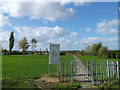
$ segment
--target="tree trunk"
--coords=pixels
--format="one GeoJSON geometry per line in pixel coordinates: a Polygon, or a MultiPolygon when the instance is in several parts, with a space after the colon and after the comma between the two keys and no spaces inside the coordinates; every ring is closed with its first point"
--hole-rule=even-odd
{"type": "Polygon", "coordinates": [[[25,55],[25,50],[23,48],[23,55],[25,55]]]}

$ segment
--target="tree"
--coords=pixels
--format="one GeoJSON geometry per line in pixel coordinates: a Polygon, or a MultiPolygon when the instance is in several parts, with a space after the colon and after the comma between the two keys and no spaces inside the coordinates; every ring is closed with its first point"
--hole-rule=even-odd
{"type": "Polygon", "coordinates": [[[20,50],[21,48],[24,54],[25,52],[29,47],[30,46],[28,42],[27,43],[27,38],[25,36],[18,44],[20,50]]]}
{"type": "Polygon", "coordinates": [[[98,50],[98,55],[101,57],[106,57],[108,53],[108,47],[103,46],[99,48],[101,49],[98,50]]]}
{"type": "Polygon", "coordinates": [[[37,41],[36,39],[33,39],[30,41],[32,48],[33,53],[35,50],[36,45],[37,41]]]}
{"type": "Polygon", "coordinates": [[[10,54],[14,46],[14,40],[15,42],[14,36],[14,32],[12,32],[10,33],[9,44],[9,52],[10,54]]]}
{"type": "Polygon", "coordinates": [[[81,55],[84,55],[85,53],[85,51],[83,50],[81,50],[81,55]]]}
{"type": "Polygon", "coordinates": [[[96,56],[97,54],[98,56],[98,51],[102,45],[101,42],[100,43],[94,44],[92,46],[91,51],[92,49],[92,54],[96,56]]]}
{"type": "Polygon", "coordinates": [[[45,49],[47,50],[45,50],[48,55],[48,48],[45,49]]]}
{"type": "Polygon", "coordinates": [[[92,45],[89,46],[88,45],[85,49],[85,51],[87,54],[91,54],[92,52],[92,45]]]}
{"type": "Polygon", "coordinates": [[[42,54],[42,51],[40,47],[40,54],[42,54]]]}
{"type": "Polygon", "coordinates": [[[120,50],[117,50],[115,54],[116,58],[116,59],[120,59],[120,50]]]}

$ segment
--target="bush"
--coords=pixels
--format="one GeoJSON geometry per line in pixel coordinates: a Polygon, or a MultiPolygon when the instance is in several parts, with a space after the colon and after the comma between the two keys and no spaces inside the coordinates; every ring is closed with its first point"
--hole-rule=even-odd
{"type": "Polygon", "coordinates": [[[120,50],[118,51],[116,51],[115,55],[117,59],[120,59],[120,50]]]}
{"type": "Polygon", "coordinates": [[[120,57],[120,50],[109,50],[108,53],[108,58],[114,58],[119,59],[120,57]]]}
{"type": "Polygon", "coordinates": [[[107,79],[105,80],[103,81],[105,82],[101,82],[98,86],[99,88],[104,89],[116,88],[120,88],[119,84],[120,86],[120,78],[119,80],[111,79],[107,79]]]}

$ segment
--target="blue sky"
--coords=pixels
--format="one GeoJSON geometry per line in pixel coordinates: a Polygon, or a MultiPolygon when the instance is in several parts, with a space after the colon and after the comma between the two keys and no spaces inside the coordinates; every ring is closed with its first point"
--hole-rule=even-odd
{"type": "MultiPolygon", "coordinates": [[[[109,49],[118,49],[118,21],[118,3],[116,2],[94,2],[90,3],[86,2],[81,4],[80,2],[74,3],[65,3],[57,2],[45,3],[31,2],[33,3],[27,2],[29,3],[1,3],[2,12],[0,16],[2,17],[2,22],[0,22],[0,27],[2,27],[2,31],[0,37],[0,38],[3,42],[3,48],[4,48],[8,49],[8,45],[9,35],[11,31],[15,31],[15,43],[14,50],[19,50],[18,46],[18,42],[24,37],[27,37],[28,41],[28,42],[33,38],[37,39],[38,43],[37,44],[36,50],[48,48],[49,47],[49,43],[59,43],[61,46],[61,50],[80,50],[84,49],[89,45],[100,42],[102,42],[104,46],[108,46],[109,49]]],[[[31,47],[28,49],[31,50],[31,47]]]]}

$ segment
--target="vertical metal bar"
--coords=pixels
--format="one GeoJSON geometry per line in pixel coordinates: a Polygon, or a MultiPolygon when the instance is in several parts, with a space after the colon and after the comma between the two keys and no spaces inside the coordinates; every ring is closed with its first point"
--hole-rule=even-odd
{"type": "Polygon", "coordinates": [[[109,61],[109,76],[111,80],[111,72],[112,74],[111,69],[111,61],[109,61]]]}
{"type": "Polygon", "coordinates": [[[116,74],[115,76],[116,72],[116,62],[114,62],[114,67],[113,65],[114,73],[114,77],[116,80],[116,74]]]}
{"type": "Polygon", "coordinates": [[[110,61],[109,68],[110,66],[110,71],[109,69],[110,75],[110,81],[112,78],[112,70],[111,69],[112,65],[112,61],[110,61]]]}
{"type": "Polygon", "coordinates": [[[99,61],[95,64],[96,72],[96,78],[98,81],[97,72],[98,74],[97,70],[98,72],[99,61]]]}
{"type": "Polygon", "coordinates": [[[65,70],[64,77],[65,79],[66,77],[66,63],[64,63],[65,70]]]}
{"type": "Polygon", "coordinates": [[[51,72],[51,64],[48,64],[48,73],[50,76],[51,72]]]}
{"type": "Polygon", "coordinates": [[[71,72],[70,65],[70,61],[69,64],[69,77],[71,81],[71,72]]]}
{"type": "Polygon", "coordinates": [[[64,77],[63,74],[63,70],[62,65],[63,63],[61,61],[60,65],[61,71],[60,69],[61,75],[61,80],[62,82],[64,77]]]}
{"type": "Polygon", "coordinates": [[[109,77],[110,76],[109,73],[109,61],[107,59],[107,76],[109,77]]]}
{"type": "Polygon", "coordinates": [[[114,62],[112,60],[112,72],[113,70],[112,76],[114,79],[114,62]]]}
{"type": "Polygon", "coordinates": [[[91,70],[92,76],[93,86],[94,84],[94,80],[93,71],[94,65],[95,64],[91,63],[91,70]]]}
{"type": "Polygon", "coordinates": [[[119,63],[120,62],[116,61],[116,65],[117,73],[117,79],[119,79],[119,63]]]}
{"type": "Polygon", "coordinates": [[[59,73],[58,71],[59,81],[62,81],[62,63],[60,61],[58,66],[60,67],[58,67],[59,73]]]}
{"type": "Polygon", "coordinates": [[[102,79],[102,71],[101,70],[102,64],[101,61],[99,66],[100,68],[99,75],[101,76],[99,78],[101,79],[99,80],[101,83],[102,79]]]}
{"type": "Polygon", "coordinates": [[[61,62],[61,73],[62,81],[64,81],[64,71],[65,69],[64,64],[65,63],[61,62]]]}
{"type": "Polygon", "coordinates": [[[59,64],[57,64],[57,76],[59,73],[59,64]]]}
{"type": "Polygon", "coordinates": [[[87,78],[88,76],[88,59],[86,62],[87,74],[87,78]]]}
{"type": "Polygon", "coordinates": [[[72,66],[73,62],[72,64],[72,60],[70,64],[71,64],[71,81],[73,81],[73,77],[72,70],[73,72],[72,66]]]}
{"type": "Polygon", "coordinates": [[[104,63],[105,61],[100,65],[102,65],[103,71],[103,75],[102,82],[104,79],[106,74],[105,73],[106,67],[106,63],[104,63]]]}

